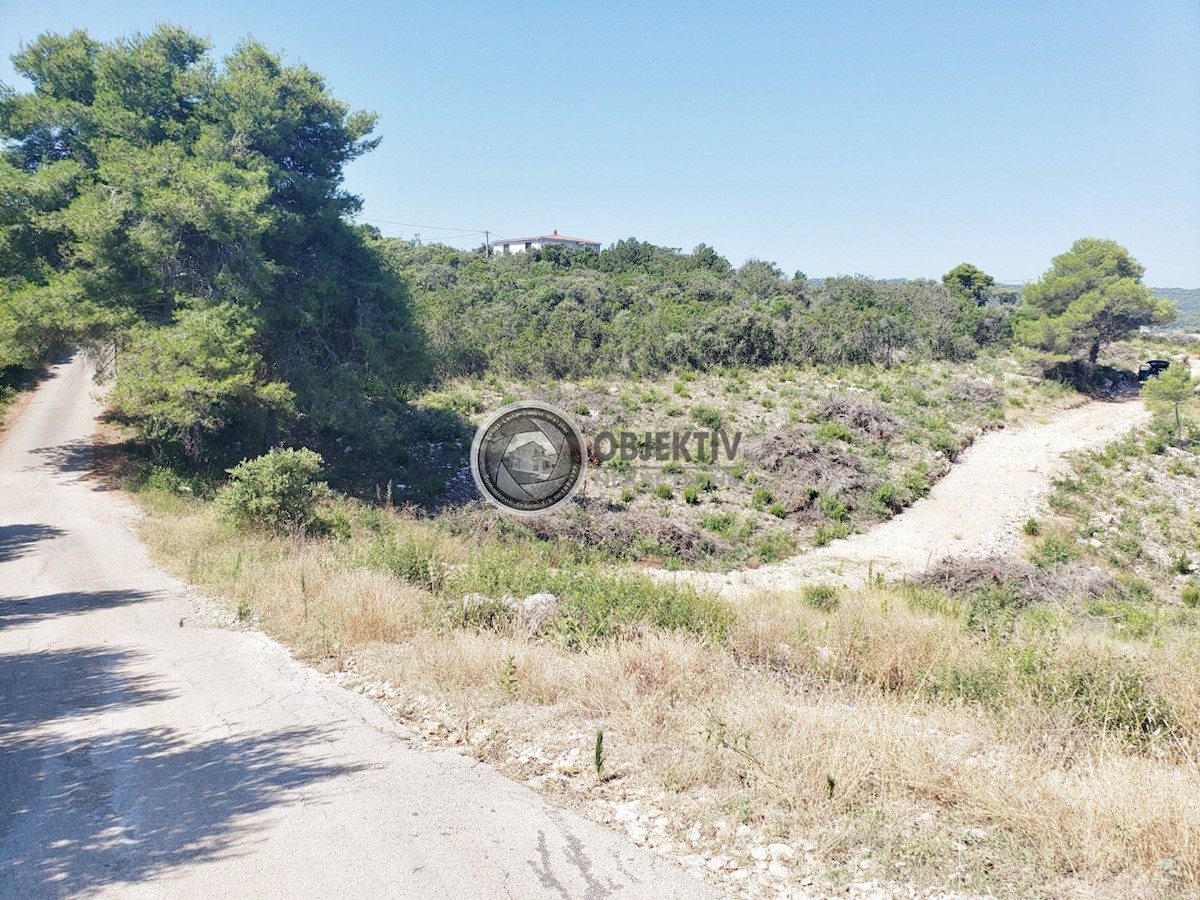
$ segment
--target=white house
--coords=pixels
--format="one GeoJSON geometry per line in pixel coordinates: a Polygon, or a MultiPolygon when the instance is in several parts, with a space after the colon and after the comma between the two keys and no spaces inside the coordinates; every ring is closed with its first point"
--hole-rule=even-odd
{"type": "Polygon", "coordinates": [[[499,239],[490,242],[489,249],[491,253],[519,253],[542,249],[547,246],[554,245],[564,246],[574,249],[590,248],[598,251],[601,246],[600,242],[582,238],[560,235],[556,229],[550,234],[524,237],[499,239]]]}

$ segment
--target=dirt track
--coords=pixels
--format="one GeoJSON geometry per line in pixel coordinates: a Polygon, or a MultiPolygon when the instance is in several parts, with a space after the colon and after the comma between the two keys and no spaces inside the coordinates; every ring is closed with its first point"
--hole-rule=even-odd
{"type": "Polygon", "coordinates": [[[688,571],[654,573],[665,580],[689,582],[734,597],[757,591],[786,591],[811,581],[861,585],[871,573],[881,573],[889,579],[920,570],[948,555],[979,555],[1011,549],[1021,523],[1032,513],[1053,476],[1064,468],[1067,452],[1102,446],[1150,419],[1140,398],[1111,402],[1093,401],[1059,414],[1047,422],[989,432],[978,439],[924,498],[894,518],[867,531],[773,565],[725,574],[688,571]]]}

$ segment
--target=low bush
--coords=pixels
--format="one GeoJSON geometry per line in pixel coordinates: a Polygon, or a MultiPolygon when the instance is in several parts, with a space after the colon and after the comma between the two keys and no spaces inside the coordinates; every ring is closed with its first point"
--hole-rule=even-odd
{"type": "Polygon", "coordinates": [[[1067,563],[1079,558],[1080,550],[1074,539],[1067,532],[1054,532],[1048,534],[1039,541],[1031,555],[1031,561],[1040,568],[1046,568],[1067,563]]]}
{"type": "Polygon", "coordinates": [[[843,521],[830,524],[823,524],[817,527],[812,538],[814,545],[818,547],[825,546],[834,540],[843,538],[847,536],[851,533],[851,526],[846,522],[843,521]]]}
{"type": "Polygon", "coordinates": [[[829,495],[823,495],[820,499],[820,507],[822,514],[834,522],[845,522],[848,518],[849,512],[845,504],[835,496],[829,495]]]}
{"type": "Polygon", "coordinates": [[[891,482],[884,482],[877,487],[871,497],[871,503],[880,512],[884,514],[894,513],[904,507],[903,501],[900,490],[891,482]]]}
{"type": "Polygon", "coordinates": [[[765,533],[755,541],[754,548],[760,559],[765,562],[770,563],[776,562],[792,555],[796,548],[796,543],[793,537],[785,531],[779,530],[765,533]]]}
{"type": "Polygon", "coordinates": [[[714,407],[697,404],[692,410],[693,417],[697,424],[715,431],[719,429],[723,426],[725,419],[724,414],[719,410],[714,407]]]}
{"type": "Polygon", "coordinates": [[[306,448],[296,449],[275,449],[264,455],[241,463],[229,470],[230,481],[217,492],[216,507],[223,517],[241,524],[282,532],[308,531],[319,525],[318,509],[320,502],[329,496],[328,484],[316,479],[321,472],[323,460],[320,455],[306,448]]]}
{"type": "Polygon", "coordinates": [[[1195,567],[1195,563],[1186,551],[1181,550],[1171,559],[1170,566],[1170,571],[1176,574],[1188,574],[1195,567]]]}
{"type": "Polygon", "coordinates": [[[842,441],[848,443],[853,442],[853,435],[847,427],[837,422],[827,422],[818,428],[815,435],[816,439],[820,441],[842,441]]]}
{"type": "Polygon", "coordinates": [[[757,508],[761,508],[773,502],[775,498],[771,490],[765,487],[760,487],[755,490],[752,496],[752,503],[757,508]]]}
{"type": "Polygon", "coordinates": [[[904,475],[902,480],[903,486],[913,500],[918,499],[928,494],[931,487],[931,481],[928,466],[925,462],[921,461],[904,475]]]}
{"type": "Polygon", "coordinates": [[[837,609],[839,602],[838,592],[836,586],[825,584],[809,584],[802,590],[802,598],[806,604],[820,611],[831,611],[837,609]]]}
{"type": "Polygon", "coordinates": [[[719,534],[725,534],[731,529],[735,522],[736,518],[733,513],[725,512],[709,513],[703,518],[702,523],[703,527],[719,534]]]}
{"type": "Polygon", "coordinates": [[[1181,591],[1181,598],[1185,606],[1192,608],[1200,608],[1200,579],[1193,577],[1184,585],[1181,591]]]}
{"type": "Polygon", "coordinates": [[[1030,601],[1013,581],[986,585],[976,590],[970,597],[965,608],[964,623],[968,629],[978,632],[993,640],[1011,638],[1019,613],[1030,601]]]}

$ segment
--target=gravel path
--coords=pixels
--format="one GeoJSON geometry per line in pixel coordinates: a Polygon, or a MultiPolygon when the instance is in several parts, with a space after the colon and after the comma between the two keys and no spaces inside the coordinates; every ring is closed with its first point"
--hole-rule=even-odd
{"type": "Polygon", "coordinates": [[[1064,469],[1068,452],[1103,446],[1150,419],[1142,401],[1136,397],[1113,401],[1092,401],[1058,414],[1044,422],[982,434],[926,496],[895,517],[861,534],[857,534],[776,564],[724,574],[689,571],[653,571],[656,576],[669,581],[690,583],[736,597],[759,591],[787,591],[812,581],[861,586],[871,574],[880,573],[890,580],[920,570],[946,556],[1002,554],[1014,547],[1021,523],[1035,511],[1053,476],[1064,469]]]}

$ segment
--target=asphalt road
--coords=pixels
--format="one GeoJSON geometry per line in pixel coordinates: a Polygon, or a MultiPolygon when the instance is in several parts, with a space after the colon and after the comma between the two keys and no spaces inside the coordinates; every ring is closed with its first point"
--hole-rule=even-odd
{"type": "Polygon", "coordinates": [[[260,634],[179,625],[193,610],[186,587],[153,565],[133,531],[134,513],[127,503],[87,477],[95,417],[99,410],[86,364],[77,359],[57,365],[0,447],[0,897],[302,897],[565,898],[713,896],[701,882],[594,823],[558,808],[485,766],[451,753],[421,753],[374,705],[292,660],[285,650],[260,634]]]}

